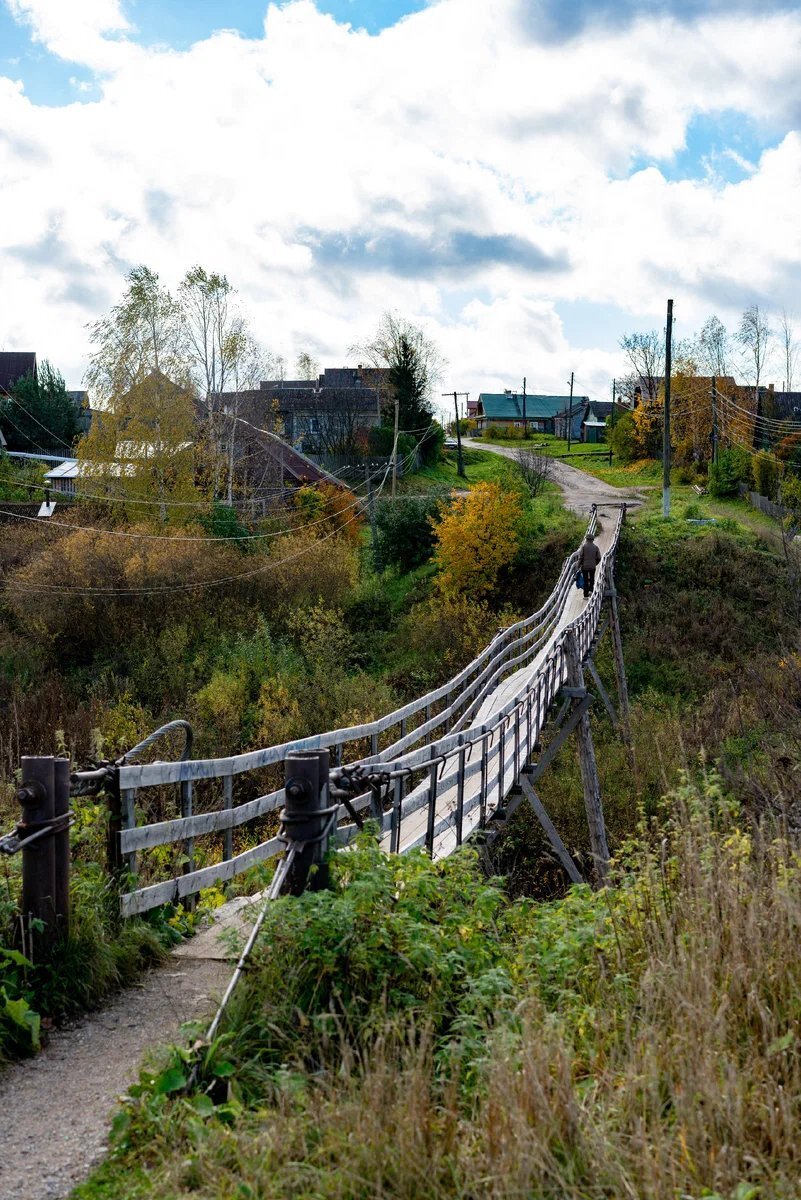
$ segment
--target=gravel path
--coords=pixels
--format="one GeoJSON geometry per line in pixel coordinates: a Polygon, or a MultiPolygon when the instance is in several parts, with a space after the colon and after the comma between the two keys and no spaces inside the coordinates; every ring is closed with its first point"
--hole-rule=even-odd
{"type": "MultiPolygon", "coordinates": [[[[635,507],[644,501],[638,489],[623,489],[610,485],[563,461],[553,460],[552,467],[552,478],[562,492],[566,506],[578,514],[587,514],[593,505],[618,504],[623,502],[635,507]]],[[[512,448],[493,445],[482,442],[475,447],[493,452],[507,458],[514,460],[516,451],[512,448]]]]}
{"type": "MultiPolygon", "coordinates": [[[[0,1072],[0,1200],[62,1200],[104,1155],[110,1117],[118,1099],[137,1078],[144,1053],[175,1038],[182,1022],[210,1015],[231,974],[227,951],[218,944],[219,923],[208,930],[178,948],[163,965],[149,973],[139,986],[121,992],[105,1007],[73,1025],[54,1032],[45,1050],[36,1058],[19,1062],[0,1072]]],[[[228,909],[238,923],[243,902],[235,900],[228,909]]],[[[230,924],[227,913],[219,909],[224,924],[230,924]]]]}

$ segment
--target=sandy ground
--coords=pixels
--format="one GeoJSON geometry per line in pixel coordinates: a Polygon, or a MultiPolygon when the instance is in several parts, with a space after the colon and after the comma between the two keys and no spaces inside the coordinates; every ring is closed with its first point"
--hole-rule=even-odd
{"type": "Polygon", "coordinates": [[[122,991],[108,1005],[70,1026],[55,1032],[40,1056],[14,1064],[0,1072],[0,1200],[62,1200],[105,1154],[109,1122],[118,1100],[137,1079],[143,1058],[148,1051],[175,1039],[182,1022],[211,1016],[232,972],[228,944],[220,941],[221,927],[248,925],[252,919],[251,906],[240,898],[218,910],[214,924],[175,950],[166,963],[148,974],[139,986],[122,991]]]}

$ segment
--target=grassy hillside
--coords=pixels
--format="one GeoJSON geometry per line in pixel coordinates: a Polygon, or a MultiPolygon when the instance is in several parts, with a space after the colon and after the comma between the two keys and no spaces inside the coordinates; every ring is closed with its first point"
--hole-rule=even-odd
{"type": "MultiPolygon", "coordinates": [[[[442,1198],[535,1196],[555,1200],[629,1196],[787,1200],[798,1195],[801,1161],[796,1133],[801,1115],[801,970],[795,948],[801,934],[801,786],[798,781],[801,668],[793,599],[783,563],[748,531],[648,521],[627,527],[617,571],[632,702],[634,755],[627,754],[600,712],[592,718],[614,859],[613,886],[600,893],[565,885],[523,808],[492,853],[500,878],[488,879],[469,849],[438,866],[419,855],[388,861],[366,837],[356,852],[335,862],[335,891],[279,902],[270,913],[256,956],[218,1044],[206,1055],[199,1085],[185,1094],[186,1054],[172,1051],[148,1072],[116,1123],[114,1155],[75,1196],[81,1200],[204,1197],[442,1198]]],[[[572,850],[581,858],[585,836],[575,752],[571,746],[542,781],[542,797],[572,850]]],[[[611,662],[602,653],[599,666],[611,685],[611,662]]]]}

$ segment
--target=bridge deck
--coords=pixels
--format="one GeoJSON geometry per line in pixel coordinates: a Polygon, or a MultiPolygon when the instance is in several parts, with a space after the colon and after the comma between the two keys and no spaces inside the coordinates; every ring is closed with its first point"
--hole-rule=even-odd
{"type": "MultiPolygon", "coordinates": [[[[532,661],[502,681],[482,704],[468,728],[478,731],[509,703],[525,693],[529,685],[536,681],[544,663],[562,636],[564,630],[580,616],[587,603],[579,589],[573,587],[567,592],[563,606],[550,636],[532,661]]],[[[515,759],[519,767],[528,762],[545,720],[545,712],[538,709],[532,722],[520,722],[517,731],[518,744],[516,753],[514,733],[504,739],[502,772],[499,768],[501,739],[496,737],[488,753],[486,776],[492,783],[491,794],[487,801],[487,815],[499,808],[516,782],[515,759]]],[[[457,846],[458,769],[455,760],[451,759],[438,786],[433,847],[433,857],[447,857],[457,846]]],[[[461,841],[467,839],[481,824],[481,761],[471,761],[464,772],[461,841]]],[[[398,850],[403,852],[425,844],[429,822],[428,802],[402,819],[398,850]]],[[[615,515],[598,512],[606,525],[597,535],[596,542],[603,556],[613,545],[615,515]]],[[[406,802],[427,799],[430,784],[426,780],[411,792],[406,802]]],[[[596,588],[606,587],[600,568],[595,583],[596,588]]],[[[391,834],[387,833],[382,840],[382,845],[389,852],[391,834]]]]}

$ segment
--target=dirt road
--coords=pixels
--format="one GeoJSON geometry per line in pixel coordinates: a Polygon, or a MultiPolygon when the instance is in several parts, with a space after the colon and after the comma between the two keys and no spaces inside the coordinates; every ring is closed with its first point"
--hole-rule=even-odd
{"type": "MultiPolygon", "coordinates": [[[[566,507],[579,514],[587,514],[592,506],[611,505],[624,503],[636,507],[644,501],[637,488],[623,489],[612,486],[563,461],[552,460],[552,478],[562,492],[566,507]]],[[[514,461],[516,451],[511,448],[493,445],[482,442],[477,448],[493,452],[514,461]]]]}

